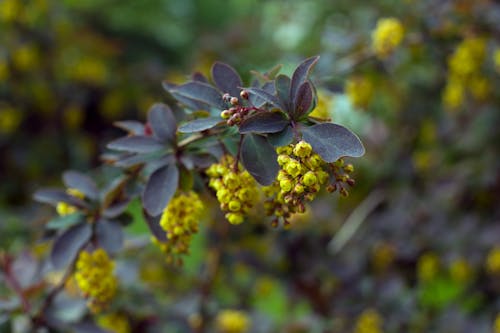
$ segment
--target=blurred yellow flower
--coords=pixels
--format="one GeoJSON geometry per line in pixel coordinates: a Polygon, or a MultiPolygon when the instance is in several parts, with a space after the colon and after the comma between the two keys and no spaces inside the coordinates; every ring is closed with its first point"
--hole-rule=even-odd
{"type": "Polygon", "coordinates": [[[379,333],[383,332],[382,328],[383,320],[379,313],[373,309],[365,309],[360,315],[357,319],[354,331],[354,333],[379,333]]]}
{"type": "Polygon", "coordinates": [[[486,39],[481,37],[470,37],[464,39],[456,48],[453,54],[448,58],[448,64],[450,72],[462,78],[466,77],[478,72],[483,63],[486,53],[486,39]]]}
{"type": "Polygon", "coordinates": [[[473,275],[473,269],[467,260],[461,257],[456,259],[451,262],[449,269],[450,275],[453,280],[460,283],[466,283],[470,281],[473,275]]]}
{"type": "Polygon", "coordinates": [[[21,12],[22,8],[23,5],[21,0],[2,0],[0,3],[0,20],[1,20],[8,23],[11,22],[15,21],[19,16],[21,12]]]}
{"type": "Polygon", "coordinates": [[[493,333],[500,333],[500,314],[499,312],[496,316],[493,326],[493,333]]]}
{"type": "Polygon", "coordinates": [[[374,92],[374,88],[373,84],[371,80],[365,77],[359,76],[355,76],[350,78],[346,81],[345,88],[345,92],[354,106],[362,108],[366,107],[370,102],[374,92]]]}
{"type": "Polygon", "coordinates": [[[330,110],[333,100],[333,98],[331,94],[324,90],[320,89],[317,93],[317,102],[316,106],[312,112],[311,111],[310,116],[324,119],[328,119],[331,118],[330,114],[330,110]]]}
{"type": "Polygon", "coordinates": [[[101,315],[97,320],[98,325],[103,328],[110,332],[117,333],[131,333],[131,328],[129,322],[126,316],[122,314],[116,313],[111,313],[109,314],[101,315]]]}
{"type": "Polygon", "coordinates": [[[490,251],[487,257],[486,262],[486,271],[491,274],[500,275],[500,247],[495,247],[490,250],[490,251]]]}
{"type": "Polygon", "coordinates": [[[404,35],[404,29],[402,23],[396,18],[383,18],[378,20],[377,24],[372,34],[372,48],[378,58],[383,59],[387,58],[396,48],[402,42],[404,35]]]}
{"type": "Polygon", "coordinates": [[[493,60],[496,71],[500,74],[500,48],[497,48],[494,52],[493,56],[493,60]]]}
{"type": "MultiPolygon", "coordinates": [[[[59,215],[62,216],[68,215],[76,212],[77,211],[77,207],[75,207],[65,202],[59,202],[56,207],[56,210],[59,215]]],[[[77,189],[69,188],[66,192],[70,195],[82,199],[84,198],[84,194],[78,190],[77,189]]]]}
{"type": "Polygon", "coordinates": [[[222,333],[244,333],[248,331],[250,324],[250,320],[246,313],[242,311],[234,310],[222,310],[217,314],[216,321],[216,326],[218,331],[222,333]]]}
{"type": "Polygon", "coordinates": [[[29,71],[34,69],[38,64],[39,60],[39,56],[38,51],[34,45],[30,44],[24,44],[13,51],[12,56],[12,60],[14,65],[18,70],[23,71],[29,71]]]}
{"type": "Polygon", "coordinates": [[[472,95],[475,99],[480,101],[486,99],[489,94],[491,87],[489,80],[485,76],[475,75],[470,79],[469,84],[469,88],[472,95]]]}
{"type": "Polygon", "coordinates": [[[462,105],[465,99],[465,88],[462,82],[458,80],[453,79],[448,81],[444,89],[443,96],[443,104],[449,109],[454,110],[458,108],[458,107],[462,105]]]}
{"type": "Polygon", "coordinates": [[[17,129],[20,124],[22,120],[22,114],[20,110],[17,110],[10,106],[6,105],[0,105],[0,134],[11,134],[17,129]]]}
{"type": "Polygon", "coordinates": [[[419,259],[417,265],[417,271],[418,277],[420,281],[425,282],[432,280],[438,275],[440,267],[440,261],[436,254],[432,253],[433,252],[429,252],[422,255],[419,259]]]}

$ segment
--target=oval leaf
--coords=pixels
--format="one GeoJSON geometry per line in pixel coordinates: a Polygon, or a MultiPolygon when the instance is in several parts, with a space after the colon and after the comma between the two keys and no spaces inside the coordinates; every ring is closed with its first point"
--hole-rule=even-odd
{"type": "Polygon", "coordinates": [[[145,128],[143,124],[137,121],[127,120],[125,121],[118,121],[113,123],[116,127],[120,128],[126,131],[130,134],[137,135],[143,135],[145,132],[145,128]]]}
{"type": "Polygon", "coordinates": [[[241,79],[238,73],[230,66],[224,63],[216,62],[212,67],[211,71],[213,80],[218,88],[224,93],[228,93],[232,96],[239,97],[240,88],[243,84],[241,79]]]}
{"type": "Polygon", "coordinates": [[[253,94],[262,99],[266,102],[275,107],[278,108],[283,111],[286,111],[286,106],[283,104],[281,102],[276,96],[263,89],[259,88],[244,88],[251,94],[253,94]]]}
{"type": "Polygon", "coordinates": [[[56,205],[61,202],[64,202],[77,207],[82,208],[86,208],[87,204],[82,200],[76,197],[70,195],[63,190],[55,189],[43,189],[36,191],[33,197],[37,201],[54,205],[56,205]]]}
{"type": "Polygon", "coordinates": [[[96,184],[91,178],[84,174],[79,172],[70,170],[63,173],[63,181],[66,187],[76,189],[82,193],[87,197],[94,200],[97,200],[99,196],[99,192],[96,184]]]}
{"type": "Polygon", "coordinates": [[[179,127],[179,132],[184,133],[191,133],[205,130],[210,129],[223,122],[220,117],[209,117],[205,118],[199,118],[186,123],[185,123],[179,127]]]}
{"type": "Polygon", "coordinates": [[[276,77],[275,84],[275,89],[278,97],[282,103],[283,105],[287,106],[287,110],[284,111],[289,112],[290,98],[290,88],[291,80],[288,76],[281,74],[276,77]]]}
{"type": "Polygon", "coordinates": [[[291,127],[292,126],[287,126],[281,131],[277,133],[273,133],[268,135],[267,138],[268,138],[268,142],[275,147],[279,147],[288,145],[289,144],[293,141],[293,131],[291,127]]]}
{"type": "Polygon", "coordinates": [[[216,89],[209,84],[197,81],[193,81],[182,85],[172,87],[170,90],[172,94],[181,96],[194,101],[201,102],[213,107],[220,109],[226,108],[222,99],[222,94],[216,89]]]}
{"type": "Polygon", "coordinates": [[[65,267],[74,260],[79,251],[90,239],[92,232],[92,226],[88,223],[84,222],[79,224],[78,224],[71,227],[56,238],[51,251],[51,263],[55,269],[61,269],[65,267]]]}
{"type": "Polygon", "coordinates": [[[150,215],[144,210],[143,213],[144,216],[147,224],[151,232],[160,242],[164,242],[168,241],[166,232],[162,228],[159,223],[160,223],[161,215],[154,217],[150,215]]]}
{"type": "Polygon", "coordinates": [[[300,87],[294,101],[294,105],[295,107],[293,111],[293,118],[298,119],[302,116],[308,112],[313,102],[313,89],[311,84],[306,80],[300,87]]]}
{"type": "Polygon", "coordinates": [[[242,134],[253,132],[264,133],[275,133],[281,131],[289,122],[282,112],[259,112],[245,119],[241,124],[238,131],[242,134]]]}
{"type": "Polygon", "coordinates": [[[279,170],[279,166],[277,162],[277,155],[275,150],[267,141],[264,137],[253,134],[245,135],[242,143],[241,152],[242,164],[255,179],[262,185],[269,185],[274,181],[279,170]]]}
{"type": "Polygon", "coordinates": [[[159,215],[167,205],[177,190],[179,179],[179,171],[175,164],[172,164],[161,168],[152,173],[146,185],[142,196],[143,206],[150,215],[155,216],[159,215]]]}
{"type": "Polygon", "coordinates": [[[66,214],[68,215],[59,216],[49,221],[45,226],[49,229],[62,229],[74,225],[83,221],[84,216],[80,213],[76,212],[78,213],[66,214]]]}
{"type": "Polygon", "coordinates": [[[129,136],[120,138],[108,143],[107,147],[114,150],[130,152],[139,153],[146,153],[155,152],[165,148],[164,144],[151,137],[141,136],[129,136]]]}
{"type": "Polygon", "coordinates": [[[148,121],[156,137],[162,141],[166,141],[171,142],[175,140],[177,126],[175,117],[170,107],[162,103],[155,103],[150,109],[148,115],[148,121]]]}
{"type": "Polygon", "coordinates": [[[292,101],[296,100],[297,95],[300,87],[303,83],[307,81],[310,72],[319,59],[319,55],[305,59],[302,63],[301,62],[295,70],[292,76],[290,88],[290,92],[289,96],[292,101]]]}
{"type": "Polygon", "coordinates": [[[123,245],[123,230],[121,225],[117,222],[111,221],[105,219],[101,219],[97,221],[96,228],[96,238],[98,245],[105,249],[108,253],[112,254],[116,254],[122,249],[123,245]]]}
{"type": "Polygon", "coordinates": [[[308,127],[302,129],[303,138],[306,142],[310,143],[314,151],[320,155],[325,162],[334,162],[340,158],[346,156],[355,157],[359,157],[364,154],[365,150],[359,138],[353,133],[345,127],[331,123],[324,123],[308,127]]]}

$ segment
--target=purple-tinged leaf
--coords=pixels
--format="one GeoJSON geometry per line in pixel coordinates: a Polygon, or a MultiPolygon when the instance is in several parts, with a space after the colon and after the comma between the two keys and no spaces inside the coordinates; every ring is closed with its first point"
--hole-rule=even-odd
{"type": "Polygon", "coordinates": [[[244,137],[242,144],[241,151],[242,164],[255,179],[263,186],[270,185],[275,179],[279,170],[279,166],[277,162],[277,155],[275,150],[267,141],[264,136],[253,134],[249,134],[244,137]]]}
{"type": "Polygon", "coordinates": [[[310,83],[306,81],[300,87],[295,97],[294,103],[295,107],[292,113],[295,120],[299,119],[301,117],[308,112],[313,102],[313,89],[310,83]]]}
{"type": "Polygon", "coordinates": [[[240,134],[244,134],[252,132],[261,133],[275,133],[281,131],[290,122],[283,113],[279,112],[259,112],[246,118],[239,127],[240,134]]]}
{"type": "Polygon", "coordinates": [[[51,252],[51,263],[55,269],[63,269],[73,261],[80,250],[89,240],[92,234],[92,228],[89,223],[83,222],[84,223],[77,224],[71,227],[57,237],[54,242],[51,252]]]}
{"type": "Polygon", "coordinates": [[[290,88],[291,80],[288,76],[281,74],[276,77],[275,82],[275,89],[278,97],[283,105],[287,106],[287,110],[284,111],[289,112],[290,104],[291,104],[290,99],[290,88]]]}
{"type": "MultiPolygon", "coordinates": [[[[262,107],[267,101],[264,99],[255,94],[249,94],[249,100],[251,104],[257,107],[262,107]]],[[[261,89],[272,95],[276,94],[275,93],[274,83],[272,81],[268,81],[270,82],[267,82],[261,87],[260,88],[261,89]]],[[[259,88],[259,87],[258,81],[252,83],[252,87],[255,88],[259,88]]]]}
{"type": "Polygon", "coordinates": [[[244,89],[246,90],[251,94],[253,94],[260,98],[271,105],[281,110],[286,111],[286,106],[282,104],[280,100],[274,95],[263,89],[259,88],[248,88],[244,89]]]}
{"type": "Polygon", "coordinates": [[[137,153],[147,153],[156,152],[165,149],[165,145],[152,137],[140,136],[129,136],[120,138],[108,143],[107,147],[114,150],[130,152],[137,153]]]}
{"type": "Polygon", "coordinates": [[[314,151],[318,154],[327,162],[334,162],[340,158],[345,156],[354,157],[359,157],[364,154],[365,150],[359,138],[353,133],[345,127],[331,123],[323,123],[307,127],[303,127],[301,131],[303,135],[303,139],[311,145],[314,151]]]}
{"type": "Polygon", "coordinates": [[[123,213],[127,208],[131,200],[130,201],[130,198],[117,202],[115,202],[108,206],[103,212],[103,217],[109,218],[111,219],[116,217],[123,213]]]}
{"type": "Polygon", "coordinates": [[[208,84],[196,81],[192,81],[185,84],[173,87],[170,91],[172,94],[181,96],[189,99],[195,101],[200,102],[221,110],[225,108],[224,103],[222,99],[222,94],[216,89],[212,86],[208,84]]]}
{"type": "Polygon", "coordinates": [[[224,63],[216,62],[212,67],[211,71],[213,80],[216,85],[218,89],[224,93],[228,93],[232,96],[239,97],[240,88],[243,84],[241,79],[238,73],[230,66],[224,63]]]}
{"type": "Polygon", "coordinates": [[[143,213],[144,216],[147,224],[151,232],[159,242],[164,242],[168,241],[167,236],[165,230],[163,230],[159,223],[160,223],[161,215],[156,216],[154,217],[150,215],[144,210],[143,213]]]}
{"type": "Polygon", "coordinates": [[[118,177],[111,181],[111,183],[107,185],[103,192],[103,201],[102,205],[105,209],[115,202],[120,200],[123,197],[125,189],[129,180],[129,177],[125,175],[118,177]]]}
{"type": "Polygon", "coordinates": [[[34,197],[35,200],[40,202],[49,204],[56,205],[61,202],[64,202],[70,205],[80,208],[87,208],[88,206],[84,201],[65,192],[65,191],[58,189],[42,189],[35,192],[34,197]]]}
{"type": "Polygon", "coordinates": [[[46,228],[51,229],[60,229],[67,228],[71,226],[84,221],[84,215],[78,212],[74,213],[61,216],[58,216],[52,219],[46,224],[46,228]]]}
{"type": "Polygon", "coordinates": [[[113,331],[102,328],[93,322],[89,321],[86,321],[78,323],[72,324],[72,330],[76,333],[113,333],[111,332],[113,331]]]}
{"type": "Polygon", "coordinates": [[[163,80],[162,85],[166,92],[166,96],[167,100],[175,100],[169,102],[170,106],[175,104],[177,108],[175,115],[178,121],[183,119],[185,114],[180,107],[177,106],[178,102],[182,104],[188,108],[192,110],[204,110],[210,108],[207,104],[196,101],[188,98],[180,94],[174,93],[173,90],[179,85],[169,83],[163,80]]]}
{"type": "Polygon", "coordinates": [[[183,124],[178,128],[179,132],[184,133],[190,133],[202,131],[210,129],[221,123],[225,122],[219,117],[207,117],[205,118],[198,118],[183,124]]]}
{"type": "Polygon", "coordinates": [[[97,244],[111,254],[115,254],[119,252],[122,248],[124,239],[123,230],[122,226],[117,222],[111,221],[104,219],[99,219],[96,223],[96,236],[97,244]]]}
{"type": "Polygon", "coordinates": [[[199,72],[196,72],[192,74],[192,80],[204,83],[209,83],[208,79],[203,74],[199,72]]]}
{"type": "Polygon", "coordinates": [[[113,123],[116,127],[120,128],[126,131],[130,134],[137,135],[144,135],[145,131],[145,125],[137,121],[129,120],[125,120],[127,121],[117,121],[113,123]]]}
{"type": "Polygon", "coordinates": [[[293,141],[293,131],[291,127],[292,126],[287,126],[281,131],[276,133],[272,133],[267,136],[268,140],[269,143],[275,147],[279,147],[288,145],[289,144],[293,141]]]}
{"type": "Polygon", "coordinates": [[[170,164],[159,169],[152,173],[146,185],[142,196],[143,206],[151,216],[156,216],[160,214],[167,205],[177,190],[179,179],[179,171],[175,164],[170,164]]]}
{"type": "Polygon", "coordinates": [[[157,138],[164,142],[174,142],[176,135],[177,126],[175,117],[170,107],[165,104],[161,103],[155,103],[149,110],[148,117],[148,121],[154,133],[157,138]]]}
{"type": "Polygon", "coordinates": [[[307,81],[310,72],[319,59],[319,55],[305,59],[302,63],[301,62],[294,72],[292,76],[289,96],[290,96],[291,100],[295,101],[300,87],[303,83],[307,81]]]}
{"type": "Polygon", "coordinates": [[[87,197],[93,200],[97,200],[99,197],[99,191],[95,182],[91,178],[84,174],[79,172],[70,170],[63,173],[63,181],[66,187],[76,189],[82,193],[87,197]]]}

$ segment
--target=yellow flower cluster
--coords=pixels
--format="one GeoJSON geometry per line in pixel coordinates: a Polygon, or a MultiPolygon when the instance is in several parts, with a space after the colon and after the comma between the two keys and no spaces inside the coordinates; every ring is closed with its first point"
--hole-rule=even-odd
{"type": "Polygon", "coordinates": [[[427,282],[432,280],[438,275],[440,267],[440,261],[436,254],[432,253],[424,253],[419,259],[417,265],[417,272],[419,280],[423,282],[427,282]]]}
{"type": "Polygon", "coordinates": [[[76,282],[84,297],[88,298],[88,306],[91,311],[96,313],[103,310],[115,295],[117,289],[118,281],[116,277],[113,273],[114,267],[114,262],[110,259],[105,250],[100,248],[91,253],[86,251],[81,252],[76,263],[76,270],[74,274],[76,282]]]}
{"type": "MultiPolygon", "coordinates": [[[[326,164],[318,154],[314,153],[310,144],[304,141],[277,148],[278,157],[277,160],[281,168],[274,183],[264,188],[264,194],[270,199],[265,202],[266,215],[278,217],[282,217],[286,226],[289,224],[288,219],[294,213],[303,213],[305,210],[304,202],[313,200],[323,184],[328,181],[329,177],[328,173],[323,170],[326,164]]],[[[278,220],[272,222],[277,227],[278,220]]]]}
{"type": "Polygon", "coordinates": [[[500,247],[493,247],[495,248],[491,249],[486,259],[486,271],[491,274],[498,275],[500,276],[500,247]]]}
{"type": "Polygon", "coordinates": [[[367,309],[361,313],[356,322],[354,333],[380,333],[383,331],[382,328],[383,321],[381,316],[376,310],[372,309],[367,309]]]}
{"type": "Polygon", "coordinates": [[[225,217],[232,224],[241,224],[244,220],[244,216],[253,206],[258,199],[258,192],[256,182],[252,176],[239,164],[236,168],[233,156],[225,155],[219,163],[211,165],[206,172],[210,178],[209,182],[209,186],[216,191],[216,195],[222,210],[226,212],[225,217]]]}
{"type": "MultiPolygon", "coordinates": [[[[75,207],[67,203],[63,202],[59,202],[56,207],[56,209],[57,213],[61,216],[68,215],[76,212],[77,211],[77,207],[75,207]]],[[[84,194],[78,190],[77,189],[69,188],[66,192],[70,195],[76,197],[80,199],[84,199],[84,194]]]]}
{"type": "Polygon", "coordinates": [[[372,81],[365,77],[356,76],[350,78],[346,81],[345,88],[345,92],[352,104],[356,107],[362,108],[367,106],[370,102],[373,96],[374,88],[372,81]]]}
{"type": "Polygon", "coordinates": [[[383,59],[387,58],[395,49],[402,41],[404,36],[404,30],[403,26],[399,20],[395,18],[383,18],[378,20],[375,30],[372,33],[372,48],[378,58],[383,59]]]}
{"type": "Polygon", "coordinates": [[[189,252],[189,246],[193,235],[198,232],[199,222],[202,216],[204,206],[198,195],[192,191],[185,193],[179,193],[175,195],[164,210],[160,220],[160,225],[167,234],[168,241],[162,244],[154,238],[153,242],[157,244],[167,256],[167,262],[170,263],[176,262],[181,265],[182,261],[178,256],[189,252]]]}
{"type": "Polygon", "coordinates": [[[248,331],[250,325],[250,321],[247,315],[243,311],[233,310],[224,310],[219,312],[216,318],[216,322],[217,330],[222,333],[244,333],[248,331]]]}
{"type": "Polygon", "coordinates": [[[481,74],[481,68],[485,60],[486,52],[486,39],[481,37],[471,37],[465,39],[458,45],[453,53],[448,59],[448,74],[447,83],[443,92],[443,104],[450,109],[455,109],[464,103],[467,91],[476,99],[481,100],[487,97],[491,89],[488,79],[481,74]]]}
{"type": "Polygon", "coordinates": [[[118,313],[112,313],[100,316],[97,320],[98,325],[103,328],[107,331],[115,333],[131,333],[131,328],[129,322],[126,316],[118,313]]]}

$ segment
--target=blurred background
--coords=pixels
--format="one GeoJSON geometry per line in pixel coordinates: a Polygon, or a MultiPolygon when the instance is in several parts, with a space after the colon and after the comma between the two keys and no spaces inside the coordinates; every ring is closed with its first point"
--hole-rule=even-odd
{"type": "MultiPolygon", "coordinates": [[[[348,198],[325,194],[296,221],[291,231],[274,230],[258,216],[239,228],[231,227],[222,246],[211,230],[217,227],[210,220],[197,238],[184,268],[171,269],[163,263],[160,252],[148,245],[139,253],[125,253],[118,261],[125,290],[116,308],[129,330],[188,332],[198,325],[196,305],[202,297],[214,332],[244,332],[216,327],[216,317],[225,309],[239,309],[247,321],[248,332],[500,332],[500,109],[500,4],[496,1],[455,1],[251,0],[121,0],[0,0],[0,248],[10,253],[42,257],[40,241],[43,225],[52,211],[31,202],[32,192],[42,186],[61,186],[60,174],[66,169],[95,170],[100,168],[99,156],[107,142],[121,134],[111,124],[118,119],[144,119],[150,105],[164,98],[161,81],[184,82],[194,70],[207,74],[216,59],[233,65],[248,83],[251,69],[266,71],[279,62],[287,75],[303,58],[318,54],[322,56],[313,76],[321,100],[315,114],[351,128],[365,142],[366,156],[354,160],[356,184],[348,198]],[[389,16],[398,19],[404,30],[403,40],[388,56],[374,54],[371,43],[378,21],[389,16]],[[216,258],[219,266],[207,294],[202,272],[216,258]]],[[[148,236],[137,203],[129,209],[136,219],[126,231],[131,239],[148,236]]]]}

